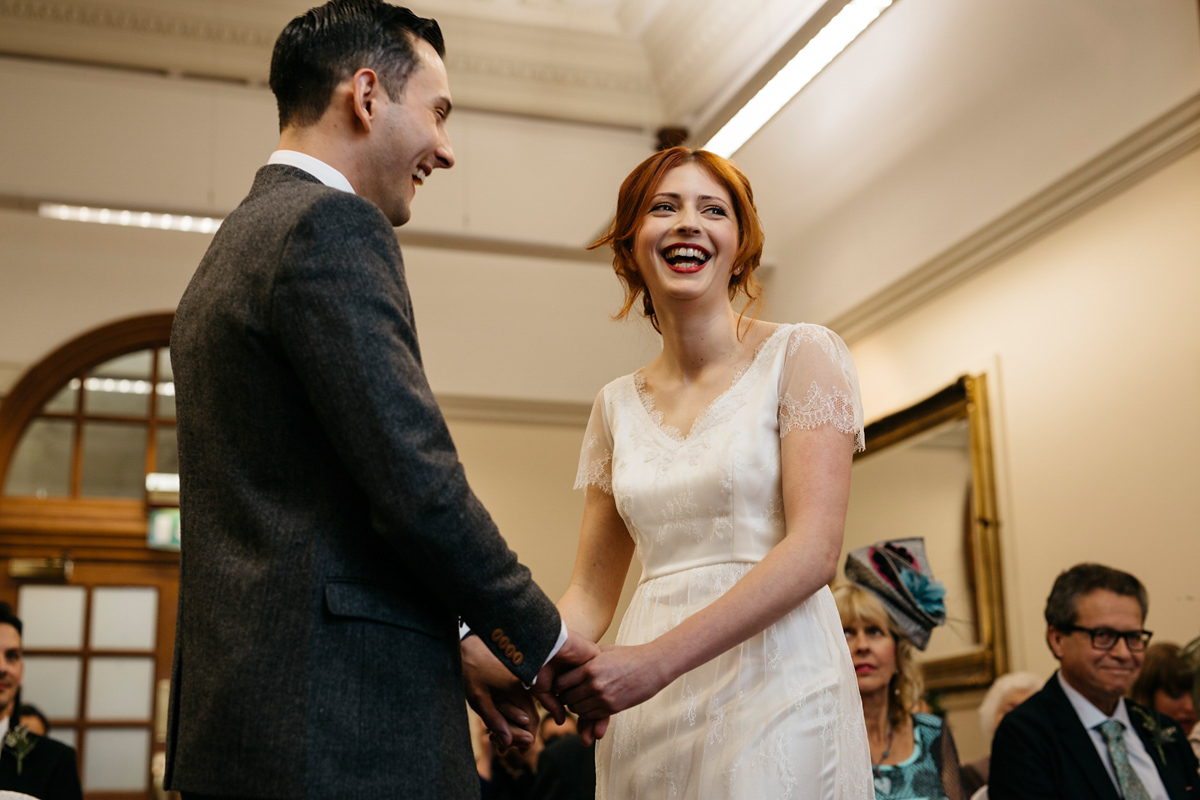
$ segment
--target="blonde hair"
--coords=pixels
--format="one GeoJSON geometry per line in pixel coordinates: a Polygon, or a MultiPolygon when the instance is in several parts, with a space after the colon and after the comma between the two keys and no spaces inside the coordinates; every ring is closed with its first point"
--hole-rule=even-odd
{"type": "Polygon", "coordinates": [[[913,657],[913,646],[893,620],[875,594],[854,584],[843,583],[833,587],[833,593],[843,626],[858,620],[876,625],[889,631],[895,643],[896,672],[890,682],[888,692],[888,719],[894,728],[906,722],[921,700],[924,687],[920,669],[913,657]]]}

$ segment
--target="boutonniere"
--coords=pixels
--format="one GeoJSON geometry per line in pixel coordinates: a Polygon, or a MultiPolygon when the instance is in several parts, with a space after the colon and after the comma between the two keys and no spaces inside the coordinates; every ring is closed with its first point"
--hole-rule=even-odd
{"type": "Polygon", "coordinates": [[[1131,710],[1139,716],[1142,725],[1153,741],[1161,763],[1165,763],[1166,761],[1163,749],[1163,744],[1171,744],[1175,742],[1175,734],[1179,731],[1174,724],[1160,725],[1157,719],[1143,708],[1134,705],[1130,705],[1131,710]]]}
{"type": "Polygon", "coordinates": [[[7,732],[3,741],[3,749],[13,753],[17,764],[17,775],[21,774],[23,760],[36,745],[37,740],[29,734],[28,728],[24,725],[18,725],[7,732]]]}

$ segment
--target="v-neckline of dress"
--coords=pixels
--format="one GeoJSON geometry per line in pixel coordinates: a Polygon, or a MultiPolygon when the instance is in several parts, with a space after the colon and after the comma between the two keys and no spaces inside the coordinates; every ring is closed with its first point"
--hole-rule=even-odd
{"type": "Polygon", "coordinates": [[[658,410],[653,396],[646,387],[645,378],[640,369],[632,375],[632,386],[639,405],[652,427],[676,444],[683,444],[691,440],[698,432],[702,432],[712,410],[738,387],[757,363],[769,344],[783,331],[795,327],[791,325],[780,324],[757,345],[751,359],[739,369],[727,387],[706,404],[694,418],[686,434],[674,426],[665,424],[663,413],[658,410]]]}

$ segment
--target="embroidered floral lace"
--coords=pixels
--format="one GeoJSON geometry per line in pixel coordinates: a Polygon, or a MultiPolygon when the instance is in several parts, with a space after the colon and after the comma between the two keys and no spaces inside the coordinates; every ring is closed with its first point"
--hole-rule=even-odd
{"type": "MultiPolygon", "coordinates": [[[[779,438],[830,426],[847,435],[847,446],[862,447],[862,415],[854,366],[843,343],[825,328],[804,324],[780,327],[762,343],[751,362],[695,420],[686,435],[666,425],[640,375],[626,376],[608,384],[597,399],[585,436],[576,486],[596,486],[611,495],[635,543],[644,572],[619,631],[618,643],[634,644],[654,639],[729,590],[785,536],[779,438]]],[[[679,678],[646,703],[615,716],[597,751],[598,798],[691,798],[745,800],[752,798],[873,798],[869,754],[857,686],[832,596],[824,588],[766,630],[679,678]]]]}

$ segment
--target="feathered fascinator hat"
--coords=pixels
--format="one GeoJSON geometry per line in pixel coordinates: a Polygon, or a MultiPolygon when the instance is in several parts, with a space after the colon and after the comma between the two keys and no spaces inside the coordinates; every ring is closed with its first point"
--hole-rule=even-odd
{"type": "Polygon", "coordinates": [[[921,651],[926,648],[933,628],[945,623],[946,615],[944,601],[945,589],[941,583],[933,579],[931,568],[926,557],[923,537],[915,537],[885,541],[857,549],[848,554],[845,569],[846,578],[856,585],[875,594],[906,637],[921,651]]]}

